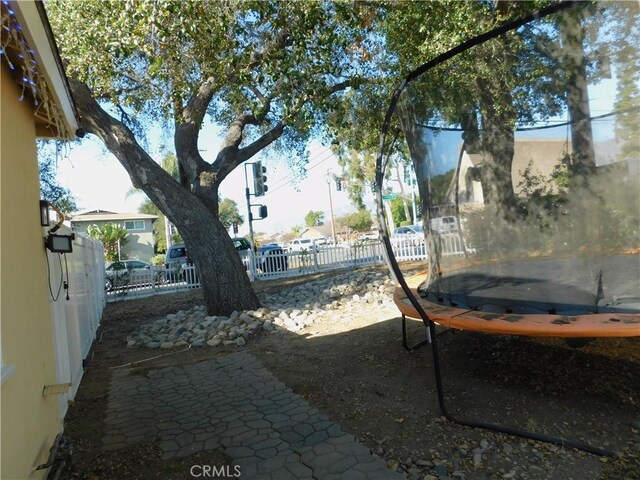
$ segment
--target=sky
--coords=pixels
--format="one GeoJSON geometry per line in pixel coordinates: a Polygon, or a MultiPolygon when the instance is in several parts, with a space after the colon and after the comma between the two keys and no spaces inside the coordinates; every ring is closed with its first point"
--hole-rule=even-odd
{"type": "MultiPolygon", "coordinates": [[[[268,217],[264,220],[254,221],[254,231],[270,234],[290,231],[294,225],[304,226],[304,217],[311,210],[325,212],[325,224],[330,221],[329,194],[330,187],[335,217],[354,211],[345,191],[337,192],[335,182],[327,182],[328,175],[342,173],[336,158],[329,149],[314,141],[309,146],[309,160],[306,179],[295,179],[296,173],[288,169],[283,162],[271,162],[256,156],[250,162],[262,160],[267,169],[267,183],[269,190],[265,196],[251,198],[251,204],[265,204],[268,209],[268,217]]],[[[62,186],[69,188],[75,198],[79,212],[99,209],[121,213],[137,212],[140,205],[146,198],[142,193],[129,194],[132,185],[128,175],[118,160],[105,149],[97,138],[89,135],[79,143],[72,144],[68,152],[58,160],[58,180],[62,186]]],[[[240,228],[239,235],[248,234],[247,205],[245,193],[245,169],[243,165],[232,172],[222,183],[220,190],[222,197],[235,200],[246,223],[240,228]]],[[[201,154],[205,160],[211,161],[218,152],[220,137],[213,126],[206,125],[201,132],[199,146],[201,154]]],[[[152,144],[160,144],[160,132],[154,131],[150,140],[152,157],[159,161],[162,155],[156,152],[152,144]]],[[[247,167],[251,192],[253,192],[251,167],[247,167]]],[[[254,218],[258,217],[257,208],[253,207],[254,218]]],[[[369,198],[368,206],[373,206],[373,198],[369,198]]]]}

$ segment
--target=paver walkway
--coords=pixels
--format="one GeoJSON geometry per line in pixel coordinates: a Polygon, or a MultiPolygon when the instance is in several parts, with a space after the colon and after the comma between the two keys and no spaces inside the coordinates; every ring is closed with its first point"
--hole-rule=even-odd
{"type": "Polygon", "coordinates": [[[116,370],[111,381],[104,445],[108,449],[118,449],[155,437],[159,438],[164,458],[178,457],[205,450],[223,448],[225,452],[241,470],[241,479],[347,479],[351,480],[402,479],[402,475],[388,470],[384,461],[322,414],[280,382],[252,355],[243,352],[196,364],[167,367],[136,373],[116,370]]]}

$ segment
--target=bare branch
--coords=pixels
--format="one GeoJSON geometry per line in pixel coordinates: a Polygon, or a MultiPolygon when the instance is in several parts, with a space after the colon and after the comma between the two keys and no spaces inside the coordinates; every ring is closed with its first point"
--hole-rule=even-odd
{"type": "Polygon", "coordinates": [[[208,168],[208,164],[202,158],[198,151],[197,144],[198,137],[201,125],[207,109],[214,95],[216,86],[213,78],[209,77],[203,82],[195,93],[191,97],[184,108],[180,110],[176,110],[174,141],[178,160],[190,181],[194,181],[198,174],[208,168]]]}
{"type": "Polygon", "coordinates": [[[238,153],[239,163],[241,163],[247,160],[282,136],[287,123],[285,120],[281,120],[278,124],[259,138],[246,147],[240,149],[238,153]]]}
{"type": "MultiPolygon", "coordinates": [[[[220,182],[235,168],[261,151],[282,136],[284,130],[288,124],[288,118],[294,118],[312,98],[303,95],[294,107],[290,109],[289,116],[280,120],[274,127],[250,144],[243,148],[239,148],[243,138],[244,127],[249,124],[257,125],[263,123],[251,115],[241,115],[232,123],[220,153],[218,157],[209,170],[215,174],[220,182]]],[[[354,85],[353,81],[349,80],[331,86],[322,94],[317,95],[313,98],[323,98],[354,85]]]]}
{"type": "Polygon", "coordinates": [[[262,122],[252,114],[240,114],[230,125],[224,141],[222,145],[222,149],[227,149],[229,148],[237,150],[242,141],[244,129],[247,124],[258,125],[262,122]]]}

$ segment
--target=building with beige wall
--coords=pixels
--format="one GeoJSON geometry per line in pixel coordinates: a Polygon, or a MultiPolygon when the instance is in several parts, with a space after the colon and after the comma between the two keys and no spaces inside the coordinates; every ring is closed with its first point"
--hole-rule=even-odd
{"type": "Polygon", "coordinates": [[[53,38],[41,3],[30,1],[2,1],[2,45],[6,47],[1,55],[0,138],[0,275],[1,414],[0,419],[1,441],[0,478],[8,480],[17,479],[44,478],[49,469],[37,467],[47,463],[51,449],[63,428],[64,403],[57,391],[59,384],[58,357],[55,336],[54,309],[66,310],[62,297],[55,307],[50,297],[47,272],[47,258],[43,238],[48,231],[41,226],[39,180],[36,146],[36,137],[65,140],[74,139],[77,128],[73,102],[53,38]]]}
{"type": "Polygon", "coordinates": [[[117,213],[106,211],[98,210],[76,215],[71,218],[71,225],[74,232],[80,234],[85,234],[88,227],[92,225],[101,226],[108,223],[113,223],[119,225],[127,230],[127,241],[123,246],[121,251],[123,258],[149,261],[154,254],[154,224],[158,217],[154,215],[135,213],[117,213]]]}
{"type": "MultiPolygon", "coordinates": [[[[511,168],[511,180],[516,195],[522,195],[521,183],[524,179],[523,173],[531,165],[533,174],[541,176],[553,187],[552,174],[555,168],[560,166],[565,155],[571,153],[570,143],[564,138],[543,138],[539,139],[516,139],[514,143],[514,153],[511,168]]],[[[468,154],[465,150],[462,155],[458,180],[458,195],[459,203],[464,206],[471,204],[482,205],[484,201],[484,196],[480,179],[480,173],[484,160],[483,153],[468,154]]]]}

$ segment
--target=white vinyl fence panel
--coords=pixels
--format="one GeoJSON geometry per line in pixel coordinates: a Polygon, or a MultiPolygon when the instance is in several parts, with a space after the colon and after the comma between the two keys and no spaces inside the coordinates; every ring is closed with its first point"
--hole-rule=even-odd
{"type": "MultiPolygon", "coordinates": [[[[285,251],[281,254],[271,254],[267,257],[251,253],[241,257],[250,279],[255,281],[298,276],[317,272],[360,267],[384,262],[384,248],[381,241],[371,241],[359,242],[349,246],[323,246],[314,251],[313,249],[290,252],[285,251]]],[[[156,267],[152,270],[144,270],[127,273],[107,292],[107,301],[117,301],[192,289],[200,287],[198,274],[194,266],[183,266],[179,268],[156,267]]],[[[392,243],[398,260],[427,260],[427,250],[424,243],[403,239],[392,243]]]]}
{"type": "Polygon", "coordinates": [[[57,380],[59,384],[72,383],[68,393],[60,395],[60,411],[62,418],[66,413],[69,401],[74,398],[83,375],[83,362],[89,352],[98,328],[106,300],[104,285],[104,274],[105,268],[102,243],[78,235],[73,243],[73,254],[63,254],[47,252],[47,259],[49,268],[48,277],[55,349],[56,353],[57,380]]]}

